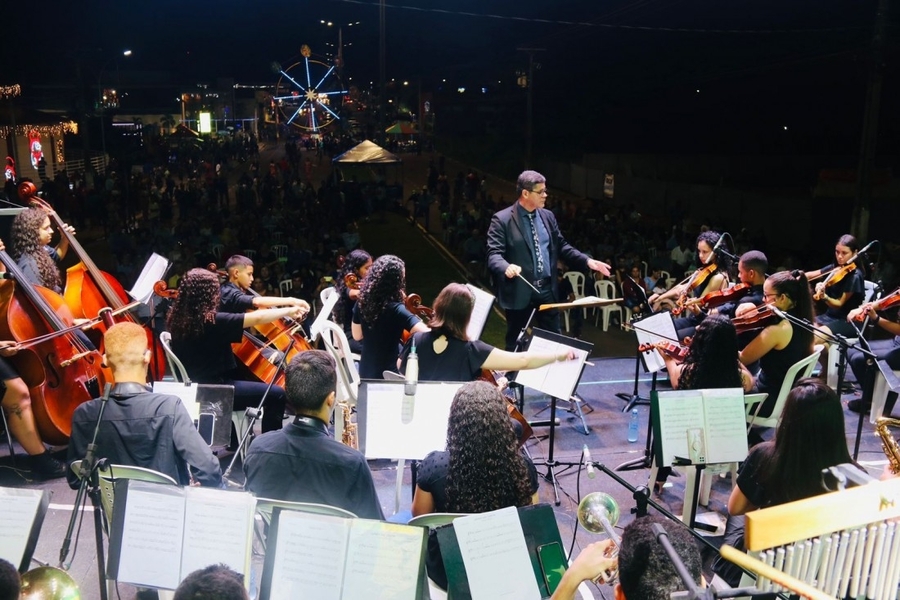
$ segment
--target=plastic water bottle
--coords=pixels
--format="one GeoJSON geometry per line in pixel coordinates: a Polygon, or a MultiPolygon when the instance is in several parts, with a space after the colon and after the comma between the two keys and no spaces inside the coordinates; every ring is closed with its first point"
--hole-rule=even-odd
{"type": "Polygon", "coordinates": [[[628,429],[628,433],[627,438],[629,442],[635,442],[638,440],[639,430],[639,416],[637,408],[633,408],[631,412],[628,429]]]}

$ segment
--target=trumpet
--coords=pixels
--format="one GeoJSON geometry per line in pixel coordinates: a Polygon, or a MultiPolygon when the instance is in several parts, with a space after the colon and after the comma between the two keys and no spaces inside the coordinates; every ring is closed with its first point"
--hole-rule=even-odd
{"type": "Polygon", "coordinates": [[[81,600],[81,595],[78,585],[70,575],[64,570],[49,566],[42,566],[25,572],[21,579],[21,592],[19,598],[23,600],[81,600]]]}
{"type": "MultiPolygon", "coordinates": [[[[605,533],[612,542],[614,547],[608,557],[617,558],[620,549],[621,538],[613,529],[620,516],[620,509],[614,498],[608,494],[601,492],[593,492],[584,496],[577,507],[577,520],[588,531],[595,533],[605,533]]],[[[596,583],[601,580],[607,583],[613,582],[618,574],[618,565],[614,569],[599,573],[592,581],[596,583]]]]}

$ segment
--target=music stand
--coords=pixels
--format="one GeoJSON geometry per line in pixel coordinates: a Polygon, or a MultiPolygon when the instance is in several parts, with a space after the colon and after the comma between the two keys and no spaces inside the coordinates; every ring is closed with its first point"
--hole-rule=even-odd
{"type": "Polygon", "coordinates": [[[548,469],[545,478],[553,484],[555,503],[558,507],[560,503],[558,483],[553,469],[558,464],[554,459],[554,453],[556,418],[556,405],[559,398],[571,398],[582,376],[585,361],[593,347],[591,343],[571,338],[556,333],[534,328],[528,350],[550,353],[560,353],[566,349],[574,351],[576,360],[551,363],[542,367],[518,372],[516,378],[518,384],[547,394],[550,398],[549,449],[546,463],[548,469]]]}

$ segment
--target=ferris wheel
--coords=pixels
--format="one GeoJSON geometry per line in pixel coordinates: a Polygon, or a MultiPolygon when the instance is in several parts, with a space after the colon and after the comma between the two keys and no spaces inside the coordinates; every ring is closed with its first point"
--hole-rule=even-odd
{"type": "Polygon", "coordinates": [[[301,60],[283,69],[280,64],[274,63],[273,68],[279,75],[273,98],[275,105],[283,118],[283,123],[311,133],[317,133],[340,119],[339,113],[342,97],[349,92],[344,89],[335,65],[330,65],[313,57],[309,46],[303,45],[301,49],[301,60]]]}

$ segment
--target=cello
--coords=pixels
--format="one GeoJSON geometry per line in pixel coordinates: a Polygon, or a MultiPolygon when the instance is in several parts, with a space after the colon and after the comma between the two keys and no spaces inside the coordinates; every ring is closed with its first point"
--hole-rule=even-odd
{"type": "Polygon", "coordinates": [[[66,444],[71,433],[72,416],[76,407],[82,403],[100,396],[100,391],[105,380],[100,369],[101,357],[96,350],[88,348],[72,327],[74,318],[61,296],[48,289],[30,284],[17,265],[5,251],[0,250],[0,261],[15,281],[1,283],[0,294],[0,336],[23,344],[20,352],[8,358],[29,389],[36,426],[41,437],[45,442],[56,445],[66,444]],[[44,338],[40,343],[26,343],[36,338],[44,338]]]}
{"type": "MultiPolygon", "coordinates": [[[[116,311],[126,306],[130,300],[122,285],[110,274],[99,269],[73,234],[67,230],[62,220],[52,207],[36,195],[37,190],[32,182],[24,182],[19,186],[18,191],[21,199],[45,211],[60,233],[67,241],[71,250],[77,255],[79,262],[67,269],[65,290],[63,296],[67,304],[76,318],[95,318],[99,313],[100,309],[108,307],[116,311]]],[[[149,369],[152,380],[157,381],[163,378],[166,366],[164,350],[156,341],[152,326],[143,325],[148,337],[148,346],[152,351],[152,358],[149,369]]],[[[127,311],[122,313],[118,320],[138,323],[138,319],[127,311]]]]}

